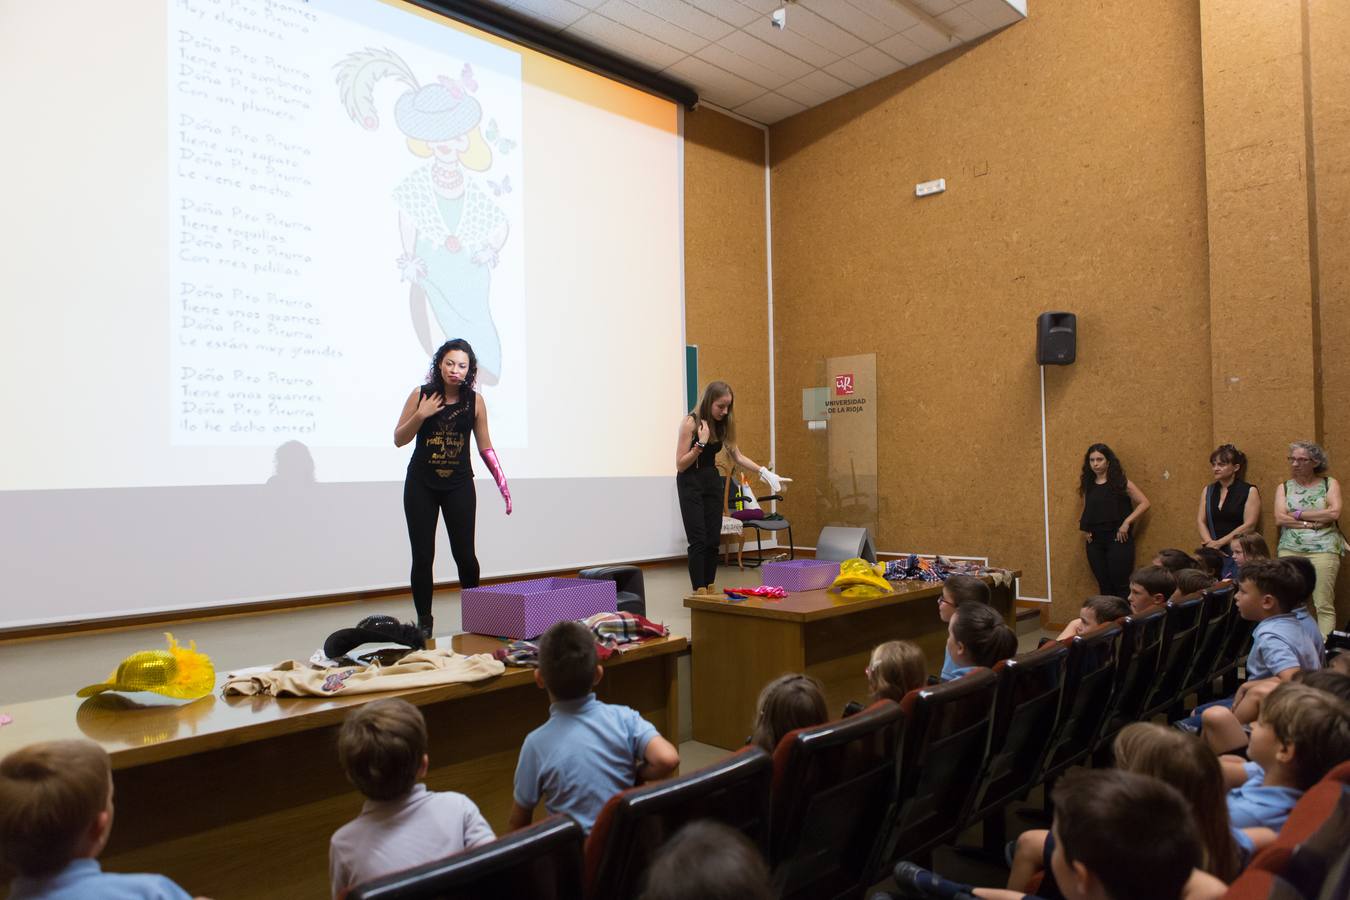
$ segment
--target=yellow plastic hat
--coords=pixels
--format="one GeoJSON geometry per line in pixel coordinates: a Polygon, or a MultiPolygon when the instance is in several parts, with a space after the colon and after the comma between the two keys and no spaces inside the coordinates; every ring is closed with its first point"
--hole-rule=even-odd
{"type": "Polygon", "coordinates": [[[142,651],[127,656],[105,682],[87,686],[77,691],[77,696],[87,697],[107,691],[131,692],[148,691],[179,699],[194,699],[213,692],[215,684],[215,670],[210,658],[196,649],[195,641],[186,648],[181,647],[170,632],[165,634],[169,649],[142,651]]]}

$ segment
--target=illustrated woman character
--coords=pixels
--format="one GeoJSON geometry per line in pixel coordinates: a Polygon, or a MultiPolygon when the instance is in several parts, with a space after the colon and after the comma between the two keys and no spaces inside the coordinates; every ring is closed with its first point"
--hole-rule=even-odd
{"type": "Polygon", "coordinates": [[[676,456],[677,490],[682,518],[688,542],[688,562],[691,584],[694,591],[712,593],[718,562],[723,496],[723,482],[716,465],[717,453],[725,446],[734,464],[758,473],[774,494],[781,492],[783,483],[792,480],[776,474],[745,456],[737,446],[733,416],[734,397],[730,385],[721,381],[713,381],[706,388],[697,408],[682,419],[678,432],[676,456]]]}
{"type": "Polygon", "coordinates": [[[503,364],[501,342],[490,307],[492,271],[510,234],[509,221],[476,173],[485,173],[493,164],[493,150],[479,132],[483,109],[474,95],[478,86],[467,64],[457,80],[442,76],[435,83],[420,85],[405,62],[388,49],[352,53],[338,67],[338,80],[350,118],[370,131],[378,127],[373,91],[376,83],[389,76],[409,87],[395,102],[394,119],[412,154],[428,162],[415,168],[394,190],[402,252],[397,261],[402,278],[410,283],[410,308],[414,329],[428,353],[433,344],[425,310],[429,306],[445,336],[457,335],[473,344],[479,352],[479,384],[498,384],[503,364]]]}
{"type": "Polygon", "coordinates": [[[444,518],[461,588],[478,587],[480,570],[475,551],[476,496],[468,447],[471,432],[504,500],[507,515],[513,511],[509,487],[490,439],[486,401],[474,391],[479,364],[472,345],[461,339],[446,341],[436,352],[425,384],[413,390],[403,406],[393,437],[399,448],[416,439],[405,480],[404,507],[411,550],[411,587],[420,630],[426,639],[433,635],[432,597],[435,538],[438,517],[444,518]]]}

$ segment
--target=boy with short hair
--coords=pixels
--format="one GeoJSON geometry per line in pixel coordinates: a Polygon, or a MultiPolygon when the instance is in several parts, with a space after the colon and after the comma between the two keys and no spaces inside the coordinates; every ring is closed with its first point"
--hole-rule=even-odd
{"type": "Polygon", "coordinates": [[[381,699],[362,705],[347,715],[338,735],[338,757],[349,781],[368,798],[358,816],[334,832],[330,844],[330,879],[333,897],[375,878],[427,863],[494,840],[494,833],[473,802],[462,793],[429,791],[421,782],[429,767],[425,719],[418,708],[401,699],[381,699]]]}
{"type": "Polygon", "coordinates": [[[1273,690],[1262,703],[1260,716],[1253,725],[1248,750],[1249,762],[1244,763],[1237,757],[1221,758],[1226,779],[1247,778],[1241,786],[1230,790],[1227,803],[1233,828],[1269,828],[1278,832],[1302,794],[1336,766],[1350,758],[1350,703],[1331,693],[1298,683],[1285,683],[1273,690]]]}
{"type": "MultiPolygon", "coordinates": [[[[941,621],[945,624],[949,624],[956,610],[968,603],[990,604],[991,592],[987,582],[976,576],[958,574],[949,576],[943,583],[942,592],[939,599],[939,613],[941,621]]],[[[939,678],[942,682],[954,680],[956,667],[948,651],[944,651],[944,660],[939,678]]]]}
{"type": "Polygon", "coordinates": [[[1121,598],[1109,595],[1095,595],[1083,600],[1079,617],[1071,621],[1058,636],[1057,640],[1064,640],[1074,637],[1103,624],[1120,620],[1129,615],[1131,611],[1128,602],[1121,598]]]}
{"type": "Polygon", "coordinates": [[[542,797],[549,812],[568,814],[588,833],[607,799],[638,782],[658,780],[675,771],[680,761],[676,749],[632,708],[598,702],[592,690],[603,676],[591,631],[579,622],[565,621],[552,626],[539,641],[539,667],[535,673],[536,683],[548,692],[551,703],[548,722],[528,734],[521,749],[514,780],[514,803],[508,826],[513,830],[530,825],[535,807],[542,797]]]}
{"type": "Polygon", "coordinates": [[[1128,600],[1132,615],[1138,616],[1164,606],[1176,589],[1176,580],[1174,572],[1160,565],[1150,565],[1135,570],[1130,576],[1129,595],[1128,600]]]}
{"type": "Polygon", "coordinates": [[[190,896],[171,880],[161,875],[103,873],[97,859],[110,835],[113,818],[113,785],[108,754],[93,741],[69,740],[33,744],[13,752],[0,761],[0,862],[18,872],[10,887],[10,900],[77,900],[94,897],[116,900],[190,900],[190,896]]]}

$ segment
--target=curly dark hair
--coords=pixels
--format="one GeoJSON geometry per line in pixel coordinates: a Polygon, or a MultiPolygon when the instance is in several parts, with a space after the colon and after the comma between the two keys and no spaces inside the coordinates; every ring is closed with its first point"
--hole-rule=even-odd
{"type": "Polygon", "coordinates": [[[469,363],[468,374],[461,387],[468,389],[460,394],[460,401],[465,401],[472,394],[477,374],[478,360],[469,342],[462,339],[453,339],[445,342],[436,351],[426,380],[425,385],[434,388],[435,392],[444,395],[446,386],[439,367],[447,353],[454,350],[463,351],[468,357],[469,363]]]}
{"type": "Polygon", "coordinates": [[[1084,455],[1080,479],[1079,491],[1080,495],[1085,495],[1095,483],[1096,477],[1089,464],[1088,459],[1093,452],[1100,452],[1106,459],[1108,464],[1107,477],[1107,484],[1121,494],[1125,494],[1127,490],[1127,478],[1119,460],[1109,446],[1103,443],[1094,443],[1088,447],[1084,455]]]}

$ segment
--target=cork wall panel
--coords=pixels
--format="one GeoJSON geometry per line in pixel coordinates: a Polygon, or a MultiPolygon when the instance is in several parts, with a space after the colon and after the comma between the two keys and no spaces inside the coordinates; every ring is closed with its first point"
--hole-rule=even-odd
{"type": "MultiPolygon", "coordinates": [[[[1350,363],[1343,349],[1350,346],[1350,5],[1342,0],[1309,0],[1307,7],[1309,106],[1314,157],[1314,190],[1316,237],[1315,269],[1321,329],[1323,440],[1332,457],[1333,471],[1343,482],[1350,480],[1350,363]]],[[[1350,593],[1350,577],[1341,577],[1339,593],[1343,605],[1350,593]]]]}
{"type": "Polygon", "coordinates": [[[685,114],[685,275],[686,341],[699,346],[699,388],[715,378],[729,382],[735,391],[739,443],[746,454],[762,464],[769,463],[769,368],[764,131],[702,108],[685,114]]]}
{"type": "MultiPolygon", "coordinates": [[[[1077,531],[1077,478],[1086,445],[1100,439],[1118,448],[1131,476],[1155,504],[1140,536],[1141,559],[1162,545],[1194,546],[1196,497],[1208,477],[1206,460],[1211,444],[1205,183],[1198,16],[1193,6],[1161,0],[1121,5],[1042,0],[1022,23],[773,126],[771,130],[779,467],[807,471],[821,440],[800,422],[800,396],[821,357],[875,351],[878,369],[882,548],[977,554],[1025,571],[1022,594],[1045,597],[1045,528],[1042,510],[1039,372],[1034,360],[1034,320],[1045,309],[1079,314],[1078,363],[1046,372],[1051,551],[1056,619],[1068,618],[1093,586],[1077,531]],[[914,183],[947,178],[947,193],[916,200],[914,183]]],[[[804,543],[822,523],[798,505],[792,510],[804,543]]]]}

